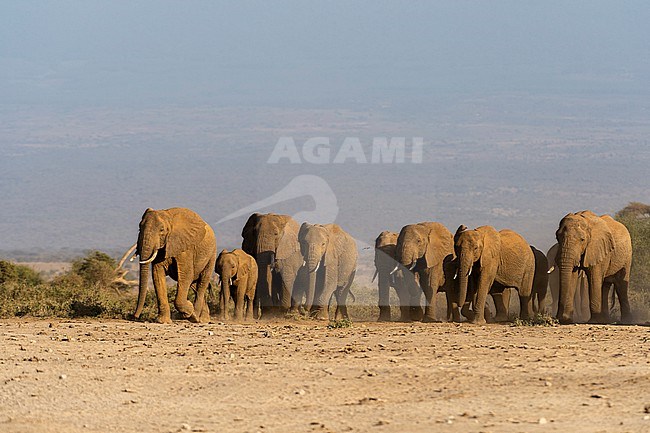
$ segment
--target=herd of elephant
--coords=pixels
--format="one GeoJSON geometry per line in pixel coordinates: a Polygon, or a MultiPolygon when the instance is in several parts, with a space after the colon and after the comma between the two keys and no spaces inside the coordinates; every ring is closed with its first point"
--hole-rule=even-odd
{"type": "MultiPolygon", "coordinates": [[[[399,300],[401,321],[434,321],[436,292],[445,292],[447,304],[447,320],[461,321],[461,315],[469,322],[480,324],[493,319],[486,305],[487,295],[492,295],[496,311],[495,321],[509,321],[510,290],[518,291],[521,319],[530,319],[535,313],[552,314],[563,324],[577,322],[610,323],[610,297],[618,296],[623,324],[632,320],[627,294],[632,254],[630,234],[624,226],[607,215],[599,216],[589,210],[565,215],[556,232],[557,243],[545,254],[529,244],[521,235],[511,230],[497,230],[487,225],[472,230],[461,224],[454,235],[437,221],[405,225],[399,233],[384,231],[377,238],[375,244],[375,277],[378,282],[380,321],[391,321],[389,293],[392,286],[399,300]],[[423,310],[421,306],[422,293],[425,299],[423,310]]],[[[139,318],[144,307],[150,266],[158,305],[158,322],[171,323],[170,307],[167,299],[166,276],[178,282],[174,305],[182,318],[195,322],[208,322],[210,315],[206,298],[213,272],[219,275],[221,318],[228,319],[230,297],[234,302],[234,320],[283,316],[287,314],[305,314],[317,319],[348,318],[347,301],[357,268],[358,251],[355,239],[336,224],[300,224],[288,215],[253,213],[242,229],[242,247],[231,251],[223,250],[218,255],[214,230],[198,215],[185,207],[162,210],[146,209],[140,224],[136,253],[140,259],[139,291],[135,317],[139,318]],[[195,290],[194,303],[188,300],[189,290],[195,290]],[[337,309],[329,314],[333,298],[337,309]]]]}

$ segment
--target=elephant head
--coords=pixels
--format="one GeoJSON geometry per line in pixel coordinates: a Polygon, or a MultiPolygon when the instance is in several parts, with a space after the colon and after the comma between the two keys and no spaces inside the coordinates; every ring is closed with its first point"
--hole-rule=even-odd
{"type": "Polygon", "coordinates": [[[238,257],[234,254],[224,249],[218,256],[215,266],[215,270],[221,279],[224,289],[230,290],[230,286],[232,283],[233,278],[237,276],[239,265],[238,257]]]}
{"type": "Polygon", "coordinates": [[[480,227],[470,231],[466,226],[460,225],[454,237],[454,248],[457,259],[456,274],[454,278],[458,278],[458,305],[463,306],[467,300],[468,280],[473,270],[474,266],[478,263],[480,269],[498,265],[500,246],[500,238],[497,232],[493,228],[480,227]]]}
{"type": "Polygon", "coordinates": [[[162,210],[155,210],[148,208],[143,215],[140,224],[136,251],[140,258],[140,275],[138,301],[134,317],[138,319],[144,306],[149,275],[149,264],[158,262],[175,257],[203,239],[206,233],[206,224],[198,215],[189,209],[177,208],[162,210]]]}
{"type": "Polygon", "coordinates": [[[301,250],[309,276],[309,280],[307,294],[307,298],[305,308],[309,311],[313,305],[315,296],[317,273],[321,266],[327,267],[335,265],[336,257],[336,252],[332,241],[330,243],[330,232],[326,227],[316,224],[303,223],[300,229],[298,237],[301,250]]]}
{"type": "Polygon", "coordinates": [[[397,263],[395,262],[396,249],[398,234],[390,231],[384,231],[375,239],[375,257],[374,261],[376,270],[373,280],[377,277],[380,269],[386,269],[389,271],[393,269],[397,263]]]}
{"type": "Polygon", "coordinates": [[[424,259],[424,268],[432,267],[437,263],[442,263],[442,257],[438,257],[442,252],[436,249],[436,234],[426,222],[404,226],[400,232],[398,237],[396,249],[396,258],[398,262],[411,271],[415,271],[419,260],[424,259]]]}
{"type": "MultiPolygon", "coordinates": [[[[242,230],[242,249],[255,258],[258,264],[258,295],[262,303],[263,309],[274,307],[273,293],[273,270],[278,270],[279,264],[288,259],[299,252],[298,237],[298,224],[288,215],[254,213],[249,218],[242,230]]],[[[286,271],[280,270],[286,287],[281,295],[282,308],[288,308],[291,301],[291,288],[296,277],[296,269],[291,269],[286,271]]]]}
{"type": "Polygon", "coordinates": [[[614,249],[614,238],[612,233],[605,221],[589,210],[576,213],[569,213],[561,220],[556,235],[559,247],[555,261],[560,273],[560,290],[558,310],[558,320],[562,323],[570,323],[572,319],[575,290],[577,286],[580,269],[587,269],[606,260],[614,249]]]}

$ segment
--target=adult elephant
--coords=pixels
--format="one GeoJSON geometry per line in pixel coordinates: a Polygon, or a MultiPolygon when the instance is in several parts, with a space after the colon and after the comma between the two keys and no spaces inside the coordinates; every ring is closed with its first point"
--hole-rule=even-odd
{"type": "Polygon", "coordinates": [[[302,265],[302,258],[298,241],[299,224],[288,215],[254,213],[249,218],[242,230],[242,250],[255,258],[258,266],[258,274],[255,304],[261,306],[261,318],[276,315],[282,315],[288,311],[292,303],[291,297],[299,270],[302,265]]]}
{"type": "Polygon", "coordinates": [[[413,320],[422,320],[423,313],[420,303],[422,295],[422,291],[416,279],[416,275],[401,265],[396,261],[397,232],[383,231],[375,240],[375,257],[374,262],[376,270],[373,279],[378,278],[379,310],[379,321],[391,321],[391,309],[389,299],[389,294],[391,286],[396,292],[400,305],[400,321],[407,322],[413,320]],[[397,270],[393,272],[397,265],[397,270]]]}
{"type": "Polygon", "coordinates": [[[308,282],[305,308],[311,316],[320,319],[329,319],[328,309],[330,299],[334,293],[337,304],[335,318],[339,317],[348,318],[346,301],[356,272],[358,253],[355,240],[337,224],[330,224],[324,225],[303,223],[300,229],[298,237],[303,258],[308,274],[308,282]]]}
{"type": "MultiPolygon", "coordinates": [[[[573,313],[572,318],[574,323],[584,323],[588,321],[590,317],[589,300],[589,289],[586,275],[583,269],[579,269],[577,277],[577,283],[575,289],[573,303],[573,313]]],[[[550,267],[548,271],[549,286],[551,294],[551,314],[556,318],[558,310],[560,289],[560,272],[556,262],[556,257],[558,252],[559,244],[555,243],[547,252],[548,263],[550,267]]]]}
{"type": "MultiPolygon", "coordinates": [[[[461,225],[454,236],[454,247],[458,260],[458,304],[465,305],[468,289],[468,282],[471,277],[476,293],[473,303],[475,313],[472,323],[485,324],[485,316],[484,311],[486,299],[489,292],[499,293],[508,288],[514,288],[518,290],[521,308],[521,317],[526,320],[532,316],[532,300],[531,296],[535,269],[535,259],[534,254],[529,245],[522,236],[511,230],[504,230],[498,231],[490,226],[482,226],[473,230],[461,225]]],[[[497,321],[508,319],[497,314],[497,321]]],[[[501,309],[497,305],[497,313],[501,309]]]]}
{"type": "Polygon", "coordinates": [[[572,323],[575,290],[577,285],[578,274],[581,269],[586,273],[589,289],[590,323],[608,323],[610,319],[607,298],[612,283],[620,302],[622,322],[631,322],[632,318],[627,294],[632,256],[632,250],[630,234],[625,226],[607,215],[599,216],[589,210],[576,213],[569,213],[560,221],[556,236],[559,246],[556,262],[560,273],[560,291],[557,317],[560,323],[572,323]]]}
{"type": "Polygon", "coordinates": [[[530,244],[530,248],[533,253],[535,264],[532,291],[532,305],[534,313],[544,314],[548,313],[549,304],[548,289],[549,277],[548,270],[549,268],[547,256],[543,252],[530,244]]]}
{"type": "Polygon", "coordinates": [[[158,305],[158,323],[171,323],[170,308],[167,297],[166,276],[172,277],[178,284],[174,305],[182,317],[193,322],[209,322],[210,316],[205,294],[216,262],[216,242],[213,230],[198,214],[187,208],[172,208],[163,210],[146,209],[140,224],[136,251],[140,258],[140,275],[138,300],[134,317],[138,320],[144,307],[149,275],[149,265],[151,265],[153,281],[158,305]],[[190,286],[196,287],[196,296],[194,305],[186,299],[190,286]]]}
{"type": "MultiPolygon", "coordinates": [[[[426,301],[425,310],[422,320],[426,322],[435,322],[435,296],[438,291],[446,291],[447,305],[447,320],[454,320],[459,321],[460,317],[451,282],[449,278],[445,278],[445,269],[454,258],[453,237],[447,228],[437,222],[422,222],[415,224],[407,225],[402,228],[398,237],[396,248],[396,257],[398,262],[410,271],[418,274],[420,285],[425,295],[426,301]]],[[[397,265],[395,271],[399,270],[397,265]]]]}

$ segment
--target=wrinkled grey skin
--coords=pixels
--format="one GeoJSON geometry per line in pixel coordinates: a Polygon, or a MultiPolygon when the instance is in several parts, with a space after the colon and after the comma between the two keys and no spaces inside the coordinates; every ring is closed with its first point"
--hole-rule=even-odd
{"type": "MultiPolygon", "coordinates": [[[[473,301],[475,316],[472,322],[478,324],[483,324],[487,321],[484,314],[486,298],[489,292],[493,295],[502,292],[508,288],[516,288],[519,294],[521,309],[521,318],[526,319],[531,317],[533,313],[531,296],[535,269],[535,259],[533,251],[523,237],[511,230],[496,231],[492,226],[482,226],[471,231],[461,224],[454,237],[454,247],[458,261],[458,275],[459,282],[458,303],[463,306],[467,300],[468,288],[472,283],[475,288],[475,297],[473,301]]],[[[497,306],[497,320],[507,320],[508,305],[504,305],[502,310],[507,317],[499,317],[499,306],[497,306]]],[[[505,302],[506,297],[502,296],[498,302],[505,302]]]]}
{"type": "Polygon", "coordinates": [[[442,224],[435,222],[424,222],[405,226],[401,229],[396,246],[396,258],[401,265],[418,275],[420,285],[425,295],[426,301],[425,310],[422,320],[426,322],[435,322],[435,294],[439,291],[445,292],[447,301],[447,320],[460,321],[459,310],[456,298],[453,293],[453,283],[446,276],[445,269],[454,258],[453,235],[442,224]]]}
{"type": "MultiPolygon", "coordinates": [[[[589,288],[587,278],[584,270],[579,270],[577,277],[577,285],[574,292],[574,303],[572,317],[573,323],[585,323],[590,319],[589,298],[589,288]]],[[[557,316],[559,303],[560,285],[560,271],[557,265],[556,260],[559,244],[555,243],[547,252],[548,263],[550,268],[548,273],[549,279],[549,285],[552,302],[550,308],[550,313],[553,317],[557,316]]]]}
{"type": "Polygon", "coordinates": [[[258,269],[254,258],[240,249],[235,249],[231,251],[223,250],[216,259],[215,270],[220,278],[221,290],[220,297],[221,317],[224,321],[229,319],[228,309],[230,297],[234,299],[235,304],[234,317],[236,321],[253,319],[253,305],[258,275],[258,269]]]}
{"type": "Polygon", "coordinates": [[[205,296],[216,261],[216,241],[213,229],[194,212],[185,208],[173,208],[164,210],[147,209],[141,219],[136,252],[140,258],[140,276],[138,300],[134,318],[139,318],[144,307],[149,275],[149,266],[151,266],[158,307],[158,323],[171,323],[171,315],[167,296],[166,275],[179,283],[174,305],[182,317],[193,322],[208,322],[210,318],[208,307],[205,296]],[[197,293],[194,305],[187,300],[188,291],[191,286],[196,288],[197,293]]]}
{"type": "Polygon", "coordinates": [[[375,258],[374,262],[376,270],[373,280],[377,278],[378,283],[379,305],[380,314],[377,321],[391,321],[391,309],[389,299],[389,293],[391,286],[396,292],[400,305],[400,321],[405,322],[413,320],[421,320],[423,316],[423,311],[420,304],[423,293],[417,281],[417,275],[407,269],[396,260],[396,250],[398,234],[390,231],[383,231],[375,240],[375,258]]]}
{"type": "Polygon", "coordinates": [[[339,226],[335,224],[324,225],[303,223],[299,232],[299,243],[308,276],[305,310],[309,312],[310,316],[318,319],[325,320],[329,319],[329,302],[333,294],[336,298],[337,305],[335,318],[341,317],[348,318],[346,301],[356,272],[358,253],[355,240],[339,226]]]}
{"type": "Polygon", "coordinates": [[[548,286],[549,276],[548,271],[549,267],[547,257],[542,251],[531,245],[535,260],[535,267],[532,292],[532,298],[533,310],[535,313],[546,314],[550,314],[550,304],[551,302],[548,290],[548,286]]]}
{"type": "Polygon", "coordinates": [[[288,215],[254,213],[249,218],[242,230],[242,250],[255,258],[258,266],[258,276],[256,294],[256,311],[258,304],[261,310],[260,317],[282,316],[292,307],[292,296],[302,263],[302,258],[298,241],[299,224],[288,215]]]}
{"type": "Polygon", "coordinates": [[[572,323],[575,291],[580,270],[584,270],[589,284],[590,323],[609,323],[608,293],[613,284],[618,296],[621,308],[622,322],[631,324],[632,320],[628,297],[629,278],[632,258],[632,250],[630,234],[625,226],[607,215],[599,216],[590,211],[567,214],[560,222],[556,235],[559,246],[556,262],[560,273],[560,291],[557,317],[560,323],[572,323]]]}

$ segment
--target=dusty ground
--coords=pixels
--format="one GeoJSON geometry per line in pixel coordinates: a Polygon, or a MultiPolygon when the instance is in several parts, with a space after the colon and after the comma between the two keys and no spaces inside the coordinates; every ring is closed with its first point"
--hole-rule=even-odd
{"type": "Polygon", "coordinates": [[[354,323],[351,328],[328,329],[324,323],[298,322],[192,325],[181,322],[168,326],[120,321],[9,320],[0,322],[0,432],[223,432],[227,431],[296,432],[358,431],[385,432],[550,432],[650,432],[650,328],[638,326],[511,327],[507,325],[403,324],[354,323]]]}

